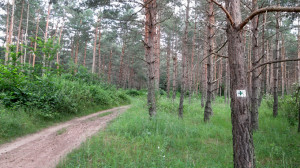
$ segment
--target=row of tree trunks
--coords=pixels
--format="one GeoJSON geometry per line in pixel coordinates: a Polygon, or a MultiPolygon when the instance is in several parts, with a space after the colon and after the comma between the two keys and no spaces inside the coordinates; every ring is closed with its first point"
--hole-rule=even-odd
{"type": "Polygon", "coordinates": [[[19,51],[20,42],[21,38],[22,24],[23,18],[23,14],[25,1],[23,0],[22,1],[22,6],[20,19],[19,23],[18,36],[17,40],[16,53],[20,52],[19,51]]]}
{"type": "Polygon", "coordinates": [[[194,69],[193,71],[194,67],[194,63],[195,49],[195,45],[196,47],[195,43],[197,31],[197,18],[195,18],[194,29],[192,43],[192,50],[191,59],[189,67],[190,67],[189,74],[189,103],[191,103],[191,98],[193,94],[193,86],[192,88],[193,84],[194,78],[193,79],[194,69]]]}
{"type": "Polygon", "coordinates": [[[188,80],[186,64],[188,49],[187,45],[188,39],[188,35],[189,17],[189,10],[190,0],[187,0],[186,12],[185,25],[183,41],[182,61],[182,71],[181,88],[181,92],[179,106],[179,114],[178,112],[179,118],[183,118],[183,106],[186,89],[187,85],[186,85],[188,80]]]}
{"type": "MultiPolygon", "coordinates": [[[[27,9],[27,14],[26,23],[25,38],[25,46],[27,46],[28,44],[27,38],[28,36],[28,29],[29,21],[29,17],[30,9],[29,11],[30,7],[30,5],[28,2],[27,9]]],[[[27,58],[27,48],[25,47],[24,54],[24,58],[23,63],[25,63],[27,58]]],[[[29,61],[28,61],[29,63],[31,62],[29,61]]]]}

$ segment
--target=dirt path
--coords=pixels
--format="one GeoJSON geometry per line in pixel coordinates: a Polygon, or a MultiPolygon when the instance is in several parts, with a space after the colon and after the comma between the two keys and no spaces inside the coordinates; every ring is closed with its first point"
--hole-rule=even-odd
{"type": "Polygon", "coordinates": [[[0,168],[50,168],[55,167],[58,162],[62,158],[73,149],[77,147],[89,137],[105,127],[109,121],[115,118],[121,113],[127,110],[130,106],[123,106],[121,107],[115,108],[108,110],[103,111],[96,113],[83,117],[74,119],[70,121],[48,128],[37,133],[20,138],[13,142],[6,144],[0,145],[0,168]],[[100,113],[113,112],[108,115],[101,117],[100,113]]]}

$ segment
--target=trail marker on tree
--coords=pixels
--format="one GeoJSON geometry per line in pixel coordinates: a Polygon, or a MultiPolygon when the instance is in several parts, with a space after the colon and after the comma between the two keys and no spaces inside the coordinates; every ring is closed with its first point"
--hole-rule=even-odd
{"type": "Polygon", "coordinates": [[[246,90],[237,90],[237,97],[246,97],[246,90]]]}

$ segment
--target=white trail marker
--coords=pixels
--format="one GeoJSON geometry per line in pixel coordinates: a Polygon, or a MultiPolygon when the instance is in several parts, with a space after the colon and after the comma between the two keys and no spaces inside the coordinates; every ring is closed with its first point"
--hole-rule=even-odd
{"type": "Polygon", "coordinates": [[[246,97],[247,95],[246,94],[246,90],[237,90],[236,93],[237,93],[237,97],[246,97]]]}

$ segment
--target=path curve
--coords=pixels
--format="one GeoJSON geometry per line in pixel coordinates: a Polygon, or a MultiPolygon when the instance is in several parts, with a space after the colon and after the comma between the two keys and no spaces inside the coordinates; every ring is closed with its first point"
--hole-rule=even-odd
{"type": "Polygon", "coordinates": [[[22,137],[10,143],[4,144],[0,146],[0,168],[51,168],[55,167],[58,163],[64,156],[75,148],[76,148],[89,137],[105,127],[107,123],[117,117],[121,113],[126,111],[130,106],[124,106],[98,112],[90,115],[74,119],[58,125],[43,130],[37,133],[22,137]],[[113,112],[110,114],[102,117],[98,115],[108,112],[113,112]]]}

